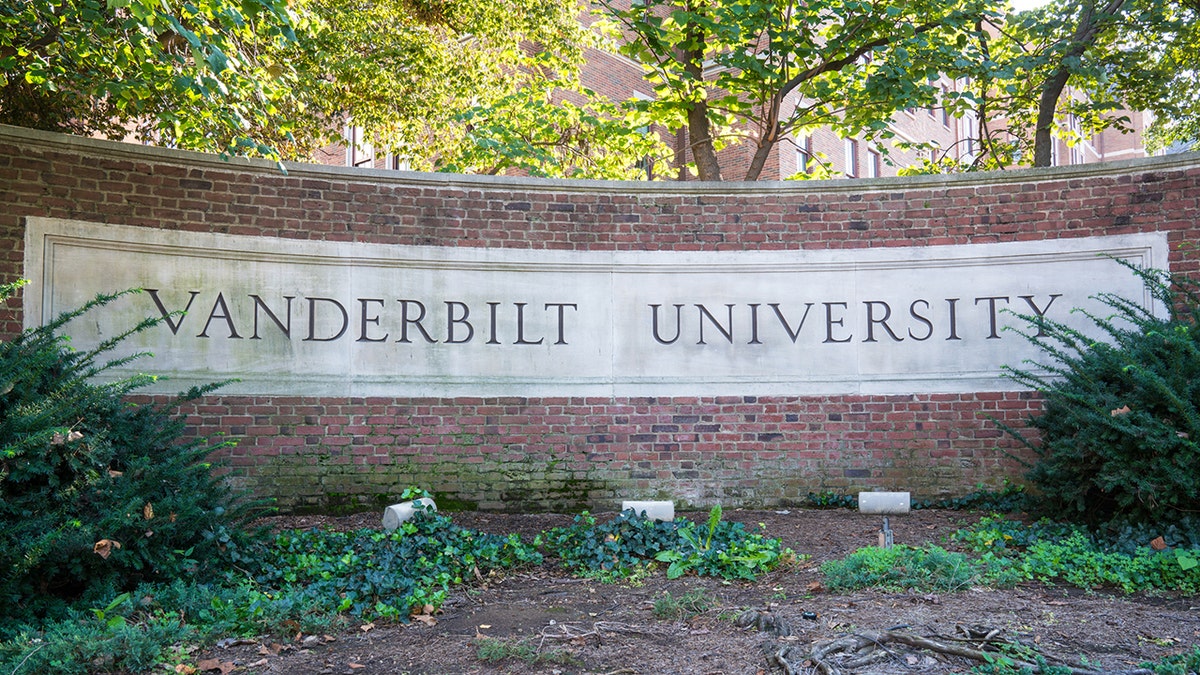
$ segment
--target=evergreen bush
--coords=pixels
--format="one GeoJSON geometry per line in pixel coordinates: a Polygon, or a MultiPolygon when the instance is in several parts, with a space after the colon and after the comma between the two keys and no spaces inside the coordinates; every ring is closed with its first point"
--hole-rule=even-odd
{"type": "MultiPolygon", "coordinates": [[[[98,377],[143,355],[113,357],[111,351],[126,338],[157,323],[149,319],[87,351],[75,351],[57,331],[70,320],[115,301],[121,294],[99,296],[80,308],[58,316],[45,326],[28,329],[12,340],[0,342],[0,618],[0,634],[14,629],[19,622],[40,616],[60,616],[74,601],[100,602],[145,581],[179,578],[204,580],[240,561],[247,548],[242,527],[250,516],[248,504],[239,503],[223,481],[215,477],[206,458],[216,448],[203,439],[184,439],[184,421],[171,416],[178,403],[203,395],[213,387],[196,388],[167,405],[132,405],[125,397],[155,379],[145,374],[102,383],[98,377]]],[[[0,299],[13,294],[18,284],[0,287],[0,299]]]]}
{"type": "Polygon", "coordinates": [[[1134,301],[1110,293],[1096,296],[1112,313],[1104,315],[1081,312],[1094,324],[1098,338],[1046,318],[1024,316],[1030,327],[1023,333],[1048,359],[1029,368],[1008,368],[1010,377],[1043,393],[1044,411],[1030,422],[1040,434],[1040,443],[1029,442],[1015,432],[1038,456],[1027,477],[1039,488],[1038,502],[1043,510],[1058,517],[1095,525],[1114,521],[1168,524],[1200,509],[1200,315],[1200,297],[1197,282],[1158,270],[1145,269],[1117,260],[1135,273],[1160,306],[1148,309],[1134,301]]]}

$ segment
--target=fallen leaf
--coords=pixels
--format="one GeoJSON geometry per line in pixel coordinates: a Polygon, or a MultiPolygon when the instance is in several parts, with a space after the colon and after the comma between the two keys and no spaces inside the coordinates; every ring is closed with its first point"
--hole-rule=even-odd
{"type": "Polygon", "coordinates": [[[173,512],[169,514],[169,519],[172,523],[176,522],[177,518],[177,514],[173,512]]]}
{"type": "Polygon", "coordinates": [[[356,669],[367,668],[364,664],[353,662],[348,662],[348,668],[352,669],[356,669]]]}
{"type": "Polygon", "coordinates": [[[108,473],[110,477],[115,478],[123,476],[123,472],[110,469],[109,468],[108,473]]]}
{"type": "Polygon", "coordinates": [[[413,620],[421,622],[429,626],[433,626],[436,625],[437,621],[434,617],[425,614],[413,615],[412,618],[413,620]]]}
{"type": "Polygon", "coordinates": [[[268,664],[268,659],[259,659],[261,660],[248,664],[248,667],[253,668],[264,666],[268,664]]]}
{"type": "Polygon", "coordinates": [[[83,434],[78,431],[71,431],[67,436],[67,441],[71,442],[79,440],[83,438],[83,434]]]}
{"type": "Polygon", "coordinates": [[[371,623],[364,624],[360,626],[360,630],[364,632],[368,632],[375,628],[375,624],[373,622],[371,623]]]}
{"type": "Polygon", "coordinates": [[[174,669],[177,674],[182,675],[193,675],[196,673],[196,669],[190,665],[184,664],[177,664],[174,669]]]}
{"type": "Polygon", "coordinates": [[[1114,417],[1123,415],[1128,414],[1131,410],[1128,405],[1125,405],[1120,408],[1114,409],[1110,411],[1110,415],[1114,417]]]}
{"type": "Polygon", "coordinates": [[[55,432],[52,436],[51,445],[57,446],[64,445],[66,438],[63,434],[55,432]]]}
{"type": "Polygon", "coordinates": [[[216,670],[220,670],[220,663],[219,659],[213,658],[197,661],[196,667],[201,671],[216,670]]]}
{"type": "Polygon", "coordinates": [[[817,581],[813,581],[806,585],[806,591],[814,593],[823,590],[821,582],[817,581]]]}
{"type": "Polygon", "coordinates": [[[479,627],[481,629],[488,629],[492,627],[490,624],[480,624],[479,627]]]}
{"type": "Polygon", "coordinates": [[[1157,551],[1161,551],[1167,548],[1164,538],[1161,535],[1150,541],[1150,547],[1157,551]]]}
{"type": "Polygon", "coordinates": [[[147,502],[143,508],[143,515],[145,520],[150,520],[154,518],[154,512],[153,507],[151,503],[147,502]]]}
{"type": "Polygon", "coordinates": [[[103,539],[96,542],[92,551],[104,559],[108,559],[114,549],[120,549],[122,546],[120,542],[108,539],[103,539]]]}

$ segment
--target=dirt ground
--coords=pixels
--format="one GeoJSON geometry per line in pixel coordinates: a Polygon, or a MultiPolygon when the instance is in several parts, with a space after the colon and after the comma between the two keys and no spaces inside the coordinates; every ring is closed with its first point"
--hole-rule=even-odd
{"type": "MultiPolygon", "coordinates": [[[[765,528],[765,533],[809,558],[748,583],[688,576],[669,582],[661,571],[634,586],[575,579],[550,565],[514,572],[455,590],[431,624],[358,626],[339,635],[301,636],[214,648],[200,657],[210,667],[245,673],[319,675],[515,673],[664,674],[696,675],[816,672],[804,656],[830,640],[890,629],[970,649],[979,647],[985,636],[1034,647],[1050,661],[1094,670],[1125,671],[1200,644],[1200,598],[1126,595],[1031,584],[1008,590],[972,589],[945,595],[867,591],[834,594],[821,587],[820,563],[876,543],[882,519],[846,510],[796,510],[784,511],[732,511],[725,518],[765,528]],[[676,599],[700,588],[714,603],[712,608],[686,619],[657,617],[654,602],[666,593],[676,599]],[[512,656],[492,663],[480,657],[484,637],[500,640],[512,656]],[[752,626],[740,627],[738,619],[754,619],[752,626]]],[[[838,653],[825,658],[843,673],[899,673],[929,675],[966,672],[977,661],[889,641],[868,664],[854,665],[849,655],[838,653]]],[[[980,517],[977,513],[918,511],[890,519],[897,544],[936,543],[953,549],[946,536],[980,517]]],[[[488,513],[452,513],[458,525],[491,533],[519,533],[528,538],[545,529],[571,523],[571,515],[511,515],[488,513]]],[[[337,528],[378,527],[380,513],[341,517],[278,517],[271,524],[283,528],[337,528]]],[[[683,514],[702,522],[707,514],[683,514]]]]}

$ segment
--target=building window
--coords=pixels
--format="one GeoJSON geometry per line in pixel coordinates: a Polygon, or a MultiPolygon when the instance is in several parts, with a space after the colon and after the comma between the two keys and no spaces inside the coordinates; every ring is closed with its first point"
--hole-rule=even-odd
{"type": "Polygon", "coordinates": [[[858,141],[854,139],[846,139],[845,144],[845,174],[849,177],[857,177],[859,174],[858,157],[858,141]]]}
{"type": "Polygon", "coordinates": [[[945,85],[941,85],[942,104],[941,109],[941,122],[946,128],[950,128],[950,116],[948,106],[950,89],[945,85]]]}
{"type": "Polygon", "coordinates": [[[375,159],[375,153],[372,144],[365,140],[364,128],[360,127],[347,125],[344,135],[347,144],[346,155],[346,165],[356,167],[373,167],[375,159]]]}
{"type": "Polygon", "coordinates": [[[866,172],[866,177],[871,178],[875,178],[881,175],[882,162],[881,153],[873,149],[868,149],[867,153],[866,172]]]}
{"type": "Polygon", "coordinates": [[[811,137],[805,135],[796,139],[796,173],[803,173],[808,174],[813,170],[812,161],[812,146],[811,137]]]}
{"type": "Polygon", "coordinates": [[[1071,141],[1069,145],[1069,160],[1070,164],[1081,164],[1085,162],[1084,148],[1081,123],[1076,115],[1072,114],[1068,118],[1068,122],[1071,141]]]}

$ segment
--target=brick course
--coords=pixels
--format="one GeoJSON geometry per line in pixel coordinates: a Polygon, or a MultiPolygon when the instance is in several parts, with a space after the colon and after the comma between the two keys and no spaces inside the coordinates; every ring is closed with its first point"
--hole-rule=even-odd
{"type": "MultiPolygon", "coordinates": [[[[1150,231],[1168,232],[1172,270],[1200,277],[1200,155],[1106,165],[945,177],[779,184],[603,183],[428,175],[291,164],[286,176],[269,163],[233,160],[0,127],[1,283],[22,275],[25,216],[42,216],[167,229],[293,239],[526,249],[712,251],[830,249],[1041,240],[1150,231]]],[[[886,396],[758,397],[730,396],[609,398],[319,398],[212,396],[184,408],[196,434],[223,433],[237,445],[221,451],[232,479],[290,509],[353,507],[389,503],[409,483],[433,489],[445,504],[495,509],[611,508],[621,498],[674,498],[684,505],[769,506],[792,504],[813,490],[908,489],[923,497],[956,495],[1018,475],[1020,449],[989,418],[1017,426],[1039,406],[1036,395],[1026,392],[886,396]]],[[[22,327],[19,301],[0,309],[0,336],[14,336],[22,327]]]]}

